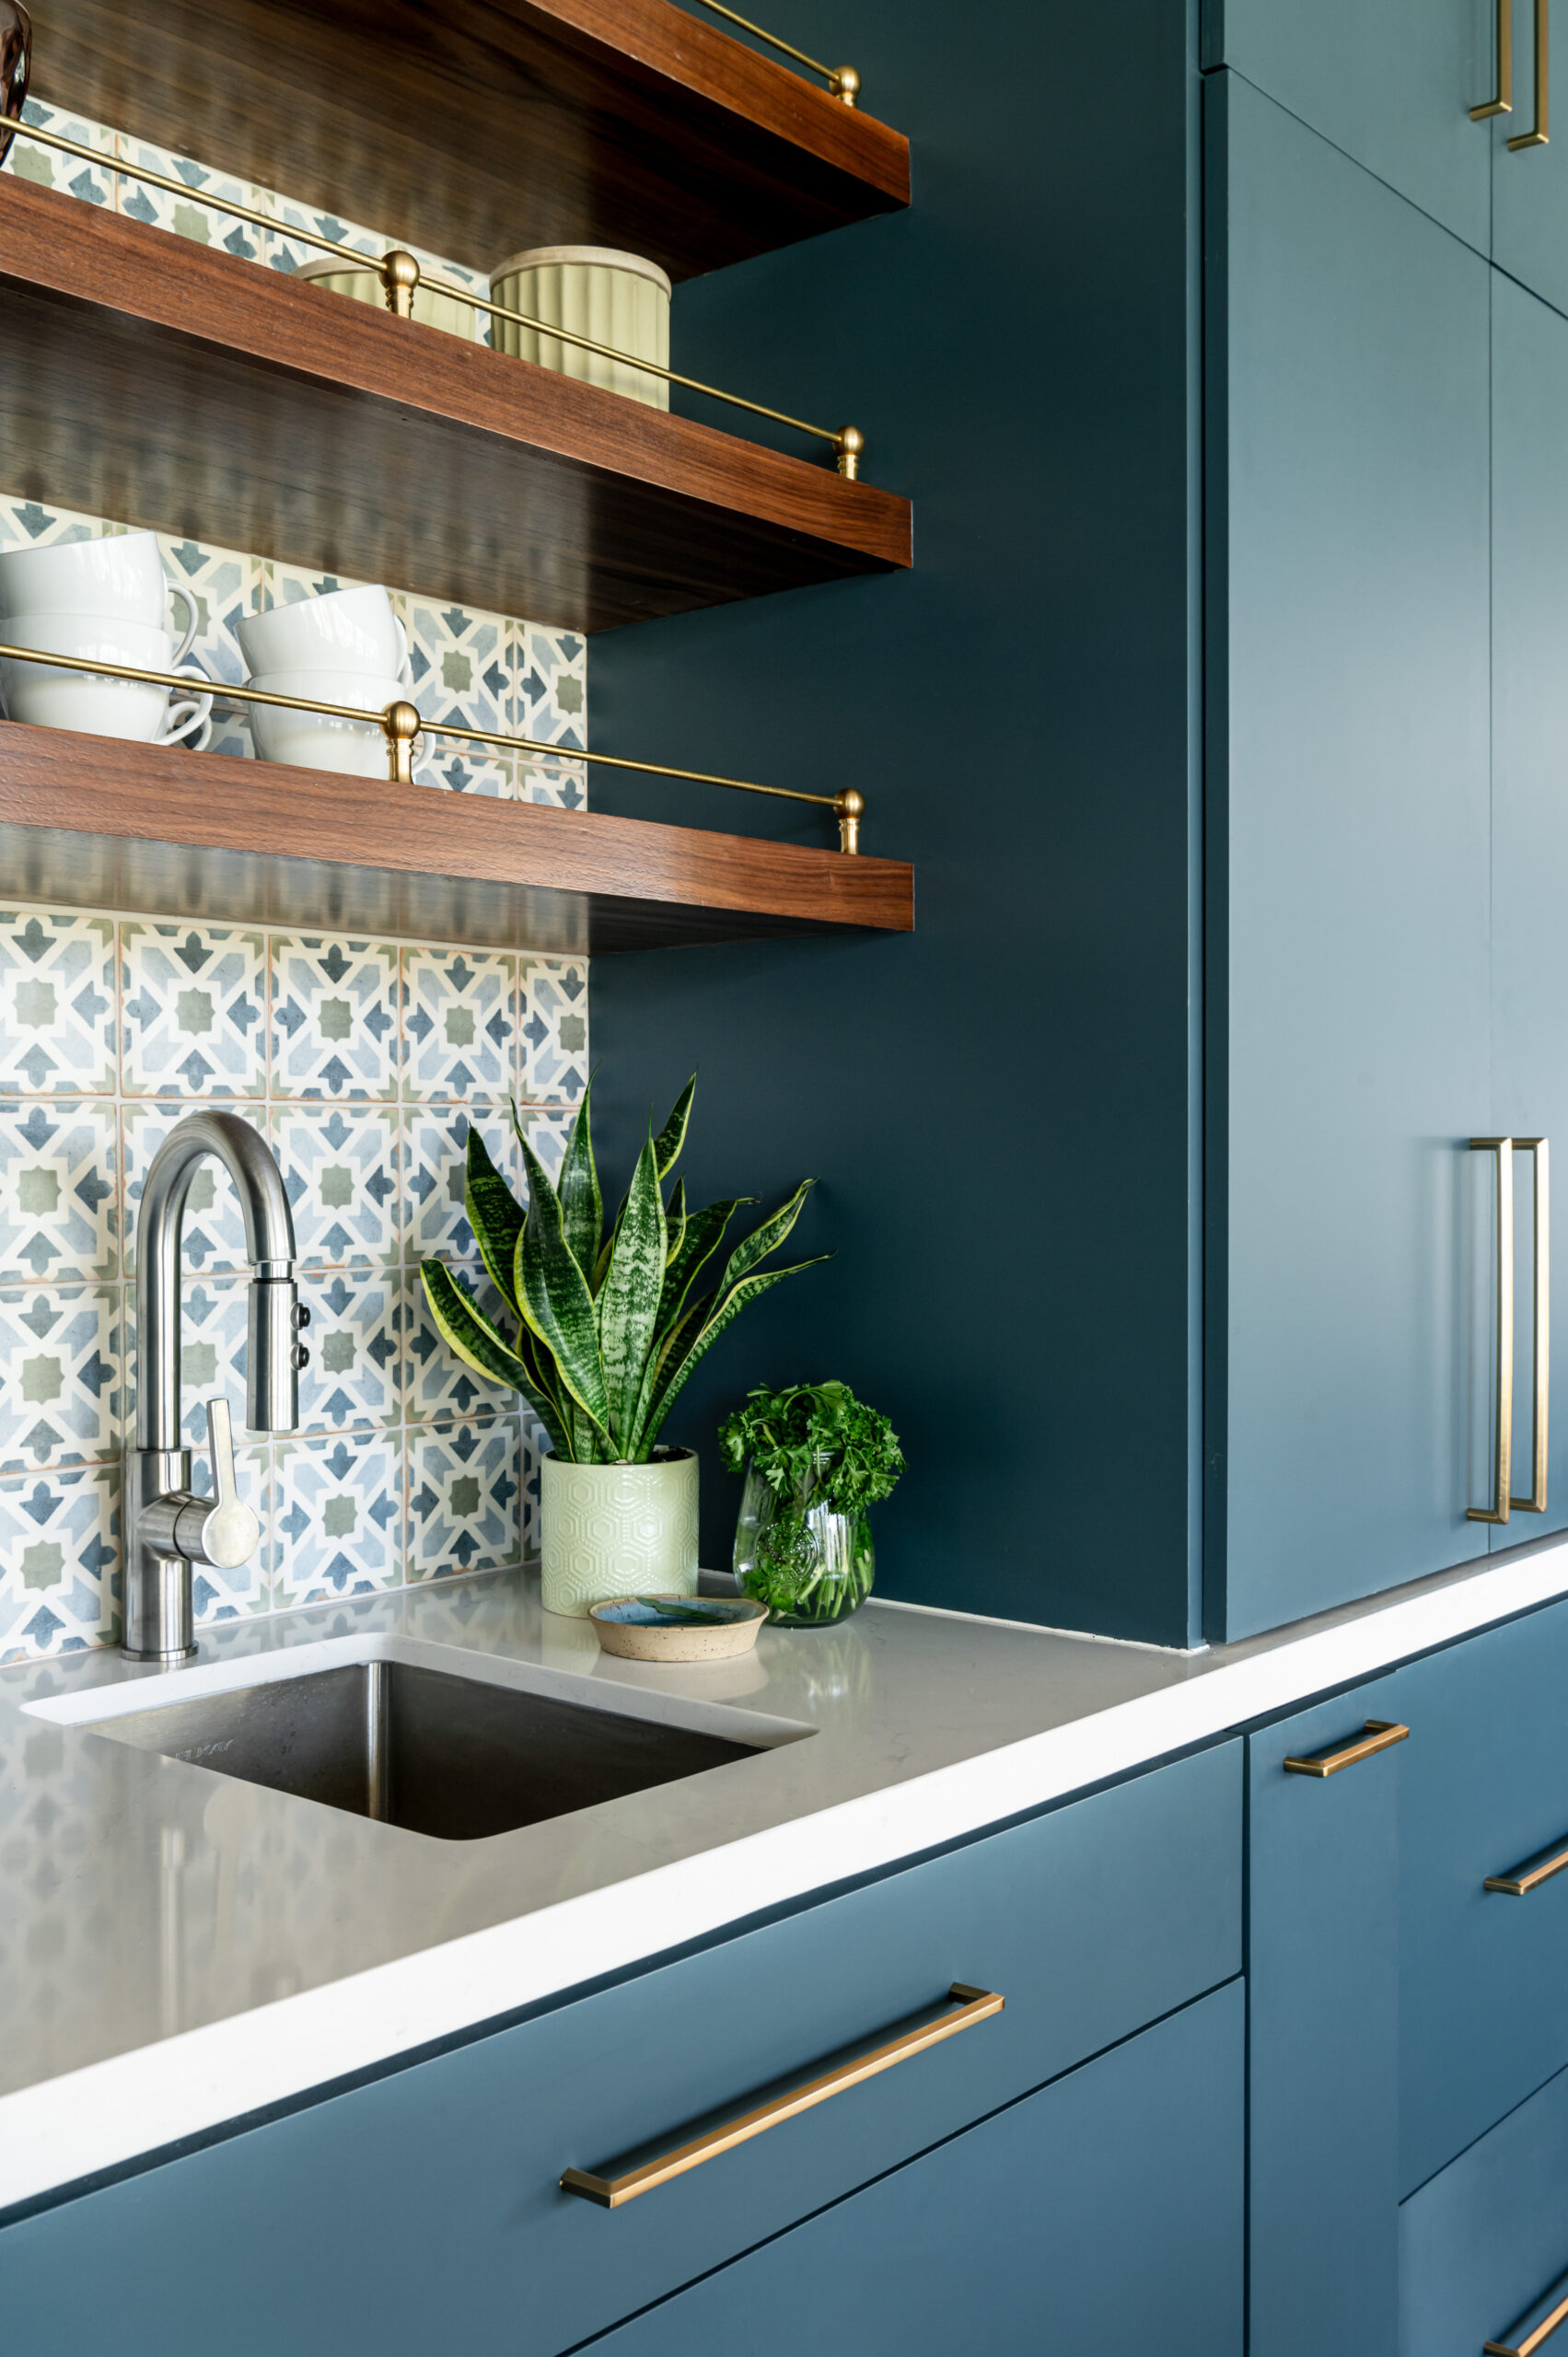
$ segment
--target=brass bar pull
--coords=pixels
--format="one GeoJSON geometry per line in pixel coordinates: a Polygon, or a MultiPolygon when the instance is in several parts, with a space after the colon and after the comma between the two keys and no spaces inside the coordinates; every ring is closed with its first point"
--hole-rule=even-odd
{"type": "Polygon", "coordinates": [[[1533,1288],[1532,1486],[1528,1496],[1512,1496],[1508,1502],[1514,1509],[1543,1514],[1547,1508],[1550,1374],[1550,1231],[1549,1142],[1543,1138],[1515,1138],[1514,1150],[1532,1154],[1534,1167],[1533,1238],[1534,1275],[1533,1288]]]}
{"type": "Polygon", "coordinates": [[[1369,1719],[1365,1722],[1365,1736],[1347,1746],[1305,1756],[1288,1756],[1283,1762],[1283,1771],[1322,1779],[1332,1775],[1409,1738],[1410,1730],[1407,1724],[1369,1719]]]}
{"type": "Polygon", "coordinates": [[[1004,2010],[1004,1996],[956,1982],[949,1991],[958,2009],[905,2032],[620,2176],[611,2179],[573,2167],[560,2178],[561,2189],[609,2209],[616,2208],[856,2084],[1004,2010]]]}
{"type": "Polygon", "coordinates": [[[1536,2305],[1522,2316],[1504,2340],[1490,2340],[1484,2344],[1485,2357],[1534,2357],[1544,2342],[1568,2320],[1568,2275],[1559,2279],[1536,2305]]]}
{"type": "Polygon", "coordinates": [[[1549,143],[1549,0],[1535,0],[1534,32],[1535,121],[1529,132],[1508,138],[1507,145],[1510,153],[1549,143]]]}
{"type": "Polygon", "coordinates": [[[1470,119],[1476,122],[1512,111],[1512,0],[1496,0],[1496,95],[1493,99],[1469,109],[1470,119]]]}
{"type": "Polygon", "coordinates": [[[1540,1852],[1509,1875],[1485,1877],[1484,1889],[1508,1895],[1525,1897],[1568,1867],[1568,1846],[1540,1852]]]}
{"type": "Polygon", "coordinates": [[[1470,1138],[1471,1152],[1492,1151],[1496,1155],[1496,1202],[1497,1254],[1495,1347],[1496,1371],[1494,1418],[1494,1486],[1493,1505],[1487,1509],[1467,1508],[1468,1518],[1504,1526],[1509,1519],[1513,1406],[1514,1307],[1514,1263],[1512,1138],[1470,1138]]]}

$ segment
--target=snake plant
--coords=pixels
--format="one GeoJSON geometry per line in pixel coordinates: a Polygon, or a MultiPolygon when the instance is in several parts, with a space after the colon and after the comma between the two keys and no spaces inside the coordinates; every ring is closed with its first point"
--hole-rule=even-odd
{"type": "Polygon", "coordinates": [[[709,1350],[753,1299],[814,1260],[764,1271],[758,1265],[787,1240],[812,1180],[804,1180],[785,1203],[731,1249],[715,1285],[693,1292],[746,1197],[689,1212],[682,1179],[665,1201],[664,1187],[684,1144],[695,1086],[693,1076],[656,1137],[650,1132],[607,1238],[591,1137],[588,1093],[575,1116],[557,1186],[541,1167],[513,1109],[528,1187],[526,1213],[472,1127],[467,1144],[465,1205],[486,1270],[517,1323],[510,1337],[484,1313],[441,1260],[425,1260],[421,1272],[432,1316],[447,1344],[474,1371],[523,1395],[542,1424],[559,1458],[576,1463],[645,1463],[684,1383],[709,1350]]]}

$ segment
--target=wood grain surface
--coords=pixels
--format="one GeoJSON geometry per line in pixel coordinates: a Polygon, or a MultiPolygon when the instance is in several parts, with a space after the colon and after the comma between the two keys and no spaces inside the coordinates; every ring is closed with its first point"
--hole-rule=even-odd
{"type": "Polygon", "coordinates": [[[10,491],[295,563],[588,631],[910,562],[909,503],[871,484],[845,482],[828,463],[786,456],[143,225],[8,177],[0,178],[0,469],[10,491]]]}
{"type": "MultiPolygon", "coordinates": [[[[0,723],[0,887],[8,897],[160,914],[389,932],[472,944],[585,953],[774,935],[912,929],[912,870],[897,861],[516,802],[0,723]]],[[[833,819],[822,812],[824,841],[832,841],[833,819]]]]}
{"type": "Polygon", "coordinates": [[[679,279],[909,203],[908,142],[863,110],[846,108],[818,84],[665,0],[444,0],[439,9],[407,0],[35,0],[34,95],[482,270],[524,246],[587,241],[650,256],[679,279]]]}

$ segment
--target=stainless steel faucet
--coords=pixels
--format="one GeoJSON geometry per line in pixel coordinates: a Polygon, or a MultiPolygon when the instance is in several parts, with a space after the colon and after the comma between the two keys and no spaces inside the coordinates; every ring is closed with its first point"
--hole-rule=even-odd
{"type": "Polygon", "coordinates": [[[252,1271],[249,1308],[247,1423],[257,1431],[292,1431],[298,1421],[298,1374],[309,1356],[298,1336],[310,1314],[297,1303],[293,1267],[296,1248],[290,1209],[277,1164],[257,1129],[236,1114],[201,1111],[178,1123],[154,1156],[146,1176],[138,1222],[136,1298],[137,1446],[127,1463],[123,1650],[132,1659],[174,1662],[194,1655],[192,1566],[238,1569],[253,1552],[261,1537],[257,1517],[238,1495],[229,1406],[222,1396],[205,1402],[215,1495],[193,1494],[192,1452],[180,1445],[180,1264],[183,1210],[197,1164],[209,1154],[223,1163],[238,1190],[252,1271]]]}

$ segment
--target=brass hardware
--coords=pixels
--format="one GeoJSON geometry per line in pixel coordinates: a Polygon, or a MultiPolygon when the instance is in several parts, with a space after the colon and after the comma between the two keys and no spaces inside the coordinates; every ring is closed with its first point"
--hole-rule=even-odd
{"type": "Polygon", "coordinates": [[[1512,0],[1496,0],[1496,94],[1493,99],[1469,109],[1470,120],[1477,122],[1500,114],[1511,113],[1513,98],[1512,51],[1512,0]]]}
{"type": "Polygon", "coordinates": [[[1524,1898],[1568,1867],[1568,1847],[1539,1852],[1509,1875],[1485,1877],[1485,1890],[1524,1898]]]}
{"type": "Polygon", "coordinates": [[[816,805],[833,810],[841,821],[841,850],[858,853],[858,825],[865,809],[865,796],[854,787],[831,795],[687,770],[666,764],[461,726],[454,723],[426,724],[412,704],[400,701],[381,711],[353,707],[210,679],[200,674],[166,672],[117,664],[99,657],[70,656],[0,644],[0,657],[167,688],[201,689],[226,701],[263,704],[381,726],[388,737],[391,782],[412,783],[412,743],[428,726],[431,734],[546,757],[553,761],[567,760],[816,805]],[[400,757],[410,764],[406,777],[398,765],[400,757]]]}
{"type": "Polygon", "coordinates": [[[1544,2342],[1568,2320],[1568,2275],[1560,2279],[1515,2326],[1505,2340],[1490,2340],[1483,2345],[1484,2357],[1534,2357],[1544,2342]]]}
{"type": "Polygon", "coordinates": [[[29,16],[18,0],[0,0],[0,164],[4,161],[16,133],[28,95],[31,63],[32,29],[29,16]]]}
{"type": "MultiPolygon", "coordinates": [[[[546,322],[457,286],[443,284],[442,295],[494,319],[507,320],[541,334],[830,444],[838,457],[840,472],[847,479],[858,479],[859,459],[865,444],[857,428],[828,429],[605,344],[557,323],[546,322]]],[[[375,271],[382,277],[389,310],[398,317],[412,318],[413,294],[419,282],[419,267],[413,256],[395,248],[378,261],[316,232],[289,224],[287,237],[344,259],[360,271],[375,271]]],[[[29,124],[25,135],[114,173],[189,199],[188,184],[118,158],[109,159],[56,132],[29,124]]],[[[203,191],[203,203],[215,209],[275,235],[278,221],[233,201],[203,191]]]]}
{"type": "Polygon", "coordinates": [[[1003,2011],[1004,1996],[956,1982],[948,1991],[958,2009],[905,2032],[614,2178],[568,2168],[560,2179],[561,2189],[609,2209],[616,2208],[833,2096],[1003,2011]]]}
{"type": "Polygon", "coordinates": [[[1409,1738],[1410,1728],[1402,1724],[1369,1719],[1365,1722],[1365,1736],[1345,1747],[1306,1756],[1287,1756],[1283,1764],[1284,1771],[1320,1779],[1330,1776],[1409,1738]]]}
{"type": "Polygon", "coordinates": [[[1497,1295],[1495,1338],[1496,1363],[1493,1505],[1487,1509],[1467,1508],[1468,1518],[1504,1526],[1509,1520],[1513,1407],[1514,1306],[1514,1267],[1512,1138],[1471,1138],[1470,1152],[1493,1152],[1496,1155],[1497,1295]]]}
{"type": "Polygon", "coordinates": [[[1511,1508],[1540,1514],[1547,1510],[1550,1367],[1550,1233],[1549,1144],[1546,1138],[1515,1138],[1514,1151],[1531,1153],[1534,1164],[1533,1209],[1533,1341],[1531,1492],[1527,1497],[1511,1496],[1511,1508]]]}
{"type": "Polygon", "coordinates": [[[414,705],[406,700],[397,700],[389,705],[382,715],[382,723],[388,740],[390,782],[404,784],[412,784],[412,750],[414,743],[424,727],[423,718],[414,705]]]}
{"type": "Polygon", "coordinates": [[[382,258],[379,266],[385,291],[386,308],[394,316],[403,319],[412,319],[414,296],[420,282],[420,266],[415,257],[404,250],[391,249],[382,258]]]}
{"type": "Polygon", "coordinates": [[[1531,131],[1507,139],[1510,153],[1549,143],[1549,0],[1535,0],[1534,32],[1535,120],[1531,131]]]}
{"type": "Polygon", "coordinates": [[[828,68],[787,42],[748,20],[716,0],[699,0],[702,6],[807,67],[825,80],[830,93],[852,108],[855,106],[861,85],[859,75],[853,67],[828,68]]]}

